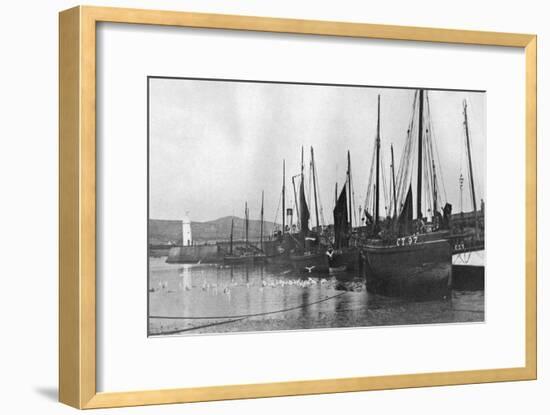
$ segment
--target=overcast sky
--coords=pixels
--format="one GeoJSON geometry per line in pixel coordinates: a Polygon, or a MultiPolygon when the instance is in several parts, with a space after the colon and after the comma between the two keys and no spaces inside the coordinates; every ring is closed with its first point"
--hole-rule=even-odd
{"type": "MultiPolygon", "coordinates": [[[[332,222],[335,181],[341,187],[345,180],[347,149],[351,151],[352,172],[357,206],[364,204],[376,130],[377,95],[381,94],[381,144],[389,179],[389,147],[393,142],[397,166],[404,145],[415,91],[411,89],[331,86],[169,79],[151,78],[150,83],[150,217],[154,219],[181,219],[188,211],[191,221],[207,221],[230,215],[243,216],[244,202],[248,201],[251,219],[259,217],[262,190],[265,190],[265,219],[273,222],[280,198],[282,182],[282,159],[286,160],[288,199],[293,199],[290,176],[300,172],[300,153],[302,144],[305,150],[306,172],[309,164],[309,148],[313,145],[319,181],[319,193],[327,225],[332,222]]],[[[486,119],[485,92],[429,91],[433,131],[441,162],[447,197],[455,212],[460,210],[459,174],[467,178],[467,162],[464,144],[462,101],[467,100],[477,199],[485,198],[486,119]]],[[[469,188],[464,186],[464,210],[471,210],[469,188]]]]}

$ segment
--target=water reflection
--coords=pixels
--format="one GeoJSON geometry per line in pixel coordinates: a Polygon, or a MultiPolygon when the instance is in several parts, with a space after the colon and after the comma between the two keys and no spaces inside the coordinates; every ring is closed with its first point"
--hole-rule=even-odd
{"type": "Polygon", "coordinates": [[[166,264],[163,258],[150,258],[149,300],[149,331],[150,335],[212,333],[341,327],[474,321],[484,321],[483,307],[484,299],[483,292],[454,292],[451,300],[443,300],[423,302],[411,302],[401,299],[383,297],[367,293],[365,282],[359,275],[343,272],[333,275],[301,275],[283,267],[272,267],[248,264],[225,266],[216,265],[166,264]]]}

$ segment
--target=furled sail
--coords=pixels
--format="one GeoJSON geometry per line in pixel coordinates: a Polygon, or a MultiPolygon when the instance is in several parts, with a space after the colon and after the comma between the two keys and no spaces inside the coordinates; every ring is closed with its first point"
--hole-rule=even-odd
{"type": "Polygon", "coordinates": [[[301,231],[305,233],[309,231],[309,221],[310,215],[306,200],[305,192],[304,187],[304,182],[302,179],[300,187],[300,196],[299,198],[300,206],[299,210],[300,216],[301,231]]]}
{"type": "Polygon", "coordinates": [[[348,241],[349,227],[347,209],[347,195],[346,186],[345,184],[337,200],[336,205],[333,211],[334,221],[334,244],[336,249],[348,246],[348,241]]]}
{"type": "Polygon", "coordinates": [[[412,190],[412,186],[410,185],[408,190],[407,195],[400,214],[398,218],[398,234],[402,235],[412,234],[413,224],[413,211],[412,190]]]}

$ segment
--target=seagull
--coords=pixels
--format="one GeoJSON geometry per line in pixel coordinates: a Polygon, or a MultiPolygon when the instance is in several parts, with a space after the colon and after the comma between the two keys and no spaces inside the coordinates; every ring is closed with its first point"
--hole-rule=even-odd
{"type": "Polygon", "coordinates": [[[334,254],[334,250],[328,250],[327,249],[326,254],[329,258],[332,258],[334,254]]]}
{"type": "Polygon", "coordinates": [[[312,271],[315,267],[316,266],[307,267],[306,265],[305,269],[309,272],[307,273],[311,273],[312,271]]]}

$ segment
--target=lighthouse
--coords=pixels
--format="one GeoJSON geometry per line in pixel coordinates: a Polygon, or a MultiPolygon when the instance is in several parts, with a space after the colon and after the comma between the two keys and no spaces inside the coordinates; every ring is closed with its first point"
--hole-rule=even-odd
{"type": "Polygon", "coordinates": [[[188,212],[187,211],[182,220],[182,245],[185,246],[191,246],[192,244],[191,222],[188,216],[188,212]]]}

